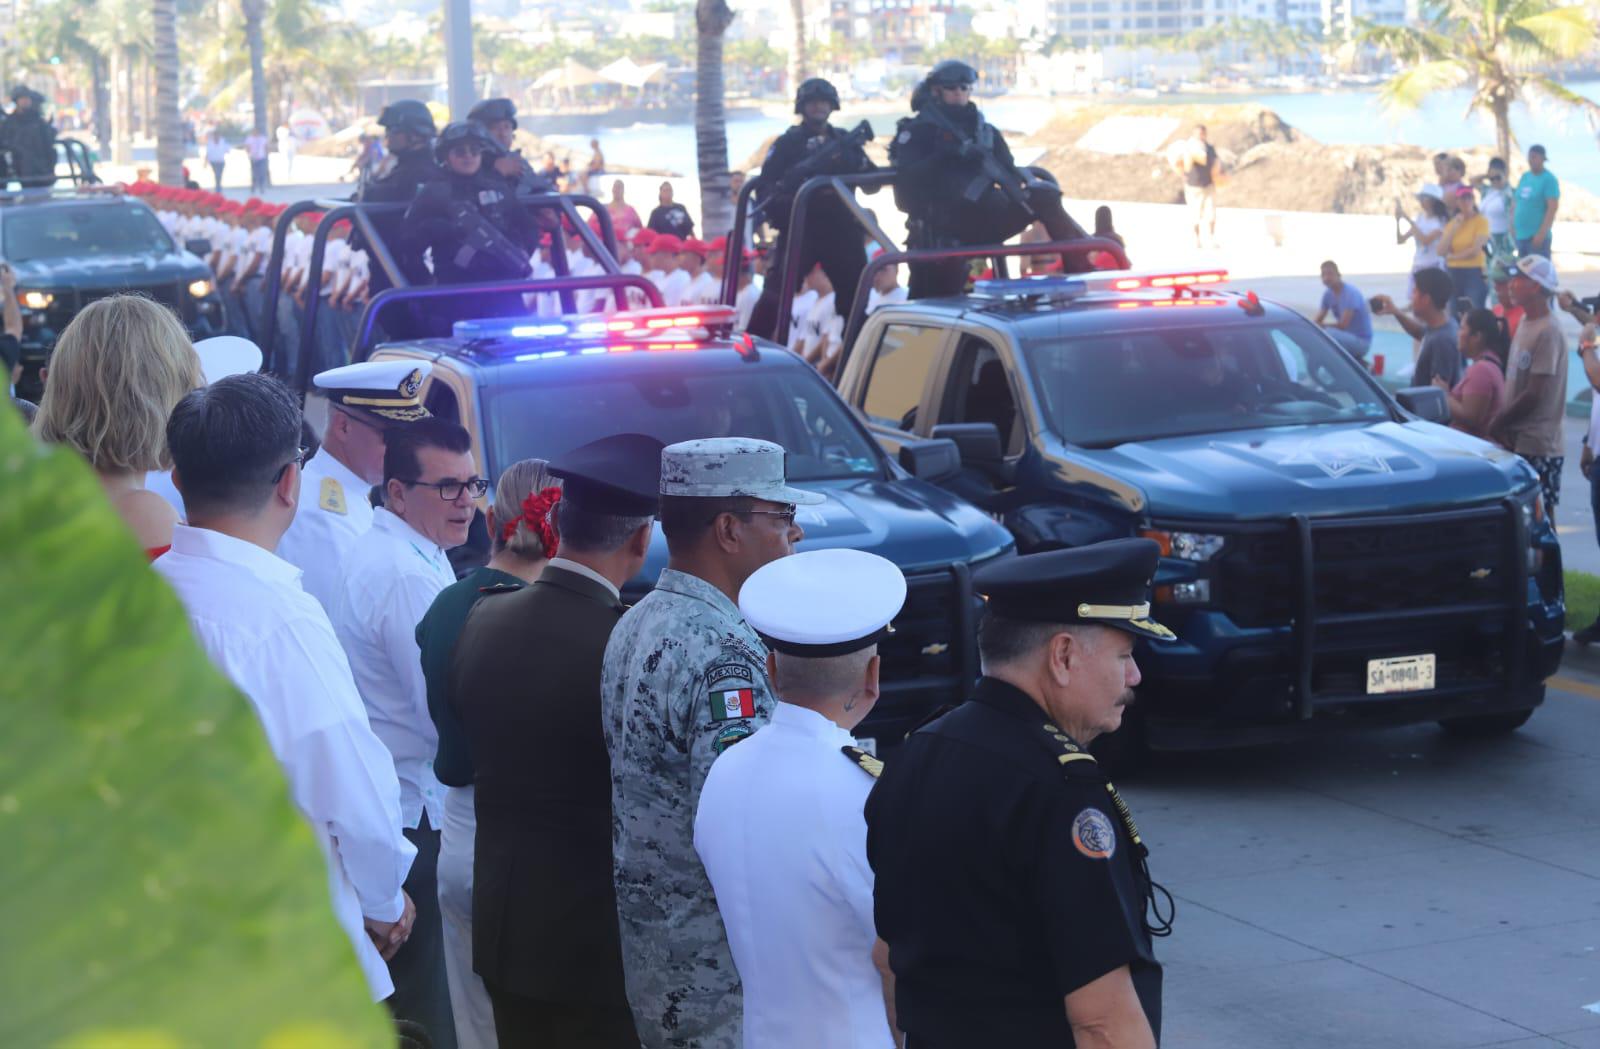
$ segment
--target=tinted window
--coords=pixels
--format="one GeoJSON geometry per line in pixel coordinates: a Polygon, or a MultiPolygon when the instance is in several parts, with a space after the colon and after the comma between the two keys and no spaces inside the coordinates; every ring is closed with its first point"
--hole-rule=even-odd
{"type": "Polygon", "coordinates": [[[945,337],[944,329],[904,324],[891,324],[886,327],[873,362],[862,407],[865,413],[877,423],[902,429],[911,429],[916,420],[916,411],[922,397],[929,373],[935,365],[945,337]]]}
{"type": "Polygon", "coordinates": [[[1307,327],[1259,324],[1098,334],[1030,342],[1024,348],[1047,424],[1064,439],[1078,444],[1106,446],[1137,439],[1231,430],[1390,418],[1386,404],[1345,353],[1307,327]]]}
{"type": "Polygon", "coordinates": [[[153,214],[143,207],[92,206],[88,207],[20,207],[8,210],[0,220],[4,258],[17,262],[33,260],[120,254],[159,254],[174,251],[172,242],[153,214]]]}
{"type": "Polygon", "coordinates": [[[628,431],[648,434],[666,443],[716,436],[748,436],[773,441],[788,449],[787,473],[790,480],[816,480],[883,475],[877,451],[833,391],[809,368],[767,372],[738,365],[735,370],[646,376],[488,388],[485,393],[485,429],[488,434],[494,472],[526,456],[550,459],[572,448],[607,435],[628,431]]]}

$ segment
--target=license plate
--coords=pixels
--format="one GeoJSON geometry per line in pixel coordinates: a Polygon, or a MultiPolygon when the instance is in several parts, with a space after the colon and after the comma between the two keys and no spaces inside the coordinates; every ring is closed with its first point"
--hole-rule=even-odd
{"type": "Polygon", "coordinates": [[[1432,690],[1435,686],[1436,656],[1429,654],[1369,660],[1367,666],[1367,694],[1379,694],[1432,690]]]}

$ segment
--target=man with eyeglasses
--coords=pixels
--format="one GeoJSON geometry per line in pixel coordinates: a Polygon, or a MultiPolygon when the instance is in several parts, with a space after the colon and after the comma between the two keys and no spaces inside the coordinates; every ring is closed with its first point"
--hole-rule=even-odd
{"type": "Polygon", "coordinates": [[[401,787],[402,822],[419,853],[405,885],[419,912],[411,941],[389,963],[396,990],[391,1006],[396,1016],[422,1025],[437,1047],[454,1047],[454,1029],[444,964],[442,925],[437,901],[436,870],[445,791],[432,770],[438,739],[427,705],[427,690],[414,631],[440,592],[456,581],[446,551],[466,542],[477,499],[486,493],[489,482],[476,473],[468,431],[453,423],[431,417],[386,433],[382,469],[386,505],[373,511],[372,529],[350,551],[330,616],[348,658],[373,730],[389,749],[401,787]]]}
{"type": "Polygon", "coordinates": [[[175,590],[207,655],[251,701],[292,796],[318,840],[327,861],[335,916],[351,940],[375,1001],[388,997],[394,988],[384,962],[407,941],[416,911],[402,888],[416,851],[402,834],[400,788],[390,756],[372,729],[346,659],[324,609],[300,588],[298,570],[271,552],[295,515],[305,452],[300,446],[301,411],[294,395],[270,376],[252,373],[222,378],[183,397],[165,427],[187,523],[176,526],[171,549],[154,566],[175,590]]]}
{"type": "Polygon", "coordinates": [[[795,520],[798,505],[820,503],[824,497],[786,484],[783,447],[751,438],[714,438],[671,444],[661,453],[660,522],[670,557],[653,590],[619,620],[605,649],[601,682],[601,714],[611,766],[612,844],[619,930],[627,995],[645,1049],[692,1045],[706,1049],[736,1049],[741,1043],[741,988],[710,884],[693,845],[694,818],[703,783],[715,757],[767,722],[775,702],[766,669],[766,647],[735,604],[743,583],[761,566],[790,554],[804,533],[795,520]]]}
{"type": "Polygon", "coordinates": [[[352,364],[316,374],[312,383],[327,402],[328,418],[317,454],[306,464],[297,516],[278,546],[277,554],[302,570],[302,585],[331,615],[346,561],[358,538],[371,528],[374,514],[367,491],[382,482],[386,430],[430,417],[421,403],[421,385],[433,366],[412,361],[381,361],[352,364]]]}

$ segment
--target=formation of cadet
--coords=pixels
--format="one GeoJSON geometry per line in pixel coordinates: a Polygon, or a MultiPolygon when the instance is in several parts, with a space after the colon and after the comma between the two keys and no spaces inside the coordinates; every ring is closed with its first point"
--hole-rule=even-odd
{"type": "MultiPolygon", "coordinates": [[[[895,200],[909,218],[909,248],[935,248],[998,243],[1018,234],[1038,220],[1054,241],[1084,237],[1084,231],[1063,211],[1059,186],[1017,167],[1002,134],[987,123],[970,97],[979,75],[971,66],[953,59],[936,64],[912,96],[913,116],[902,120],[890,148],[890,159],[900,176],[895,185],[895,200]]],[[[967,261],[912,264],[909,294],[913,298],[960,293],[966,277],[967,261]]]]}
{"type": "Polygon", "coordinates": [[[749,323],[750,332],[773,340],[781,295],[794,295],[798,281],[820,263],[836,291],[834,307],[840,317],[848,318],[859,279],[866,261],[859,237],[840,234],[855,228],[855,222],[834,194],[814,194],[809,201],[806,229],[797,231],[788,229],[795,195],[807,178],[825,174],[857,174],[875,169],[862,148],[871,135],[870,126],[863,124],[864,131],[847,132],[828,123],[841,104],[835,87],[826,80],[814,78],[801,83],[795,97],[795,112],[802,120],[776,139],[763,162],[758,208],[779,235],[770,251],[775,261],[749,323]],[[798,266],[794,274],[783,272],[790,237],[802,238],[798,266]]]}
{"type": "Polygon", "coordinates": [[[47,186],[54,182],[56,133],[54,126],[45,118],[42,107],[46,101],[45,96],[27,86],[17,85],[12,91],[13,110],[0,124],[0,181],[13,177],[24,186],[47,186]]]}

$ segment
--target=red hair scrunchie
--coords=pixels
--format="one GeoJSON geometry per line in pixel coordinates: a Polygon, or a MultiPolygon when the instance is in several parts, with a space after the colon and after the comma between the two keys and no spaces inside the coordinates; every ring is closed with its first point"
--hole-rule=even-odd
{"type": "Polygon", "coordinates": [[[530,493],[523,502],[521,515],[508,521],[502,529],[502,542],[509,542],[514,534],[518,525],[525,523],[531,531],[539,536],[544,546],[544,557],[555,557],[559,542],[556,529],[550,518],[550,513],[560,500],[562,490],[558,487],[548,487],[535,493],[530,493]]]}

